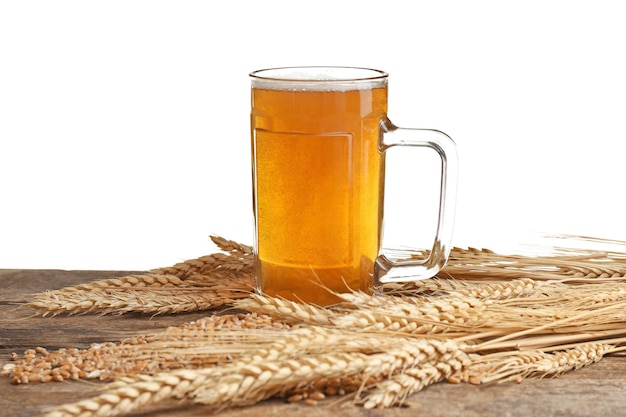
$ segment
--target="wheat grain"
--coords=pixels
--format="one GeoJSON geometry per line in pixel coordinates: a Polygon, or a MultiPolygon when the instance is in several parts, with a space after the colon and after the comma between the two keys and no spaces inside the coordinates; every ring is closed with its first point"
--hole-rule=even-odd
{"type": "Polygon", "coordinates": [[[273,320],[269,317],[255,314],[239,314],[235,315],[215,315],[176,327],[170,327],[163,331],[141,335],[112,342],[93,344],[87,349],[62,349],[50,352],[42,348],[29,349],[21,356],[14,353],[12,366],[3,368],[3,372],[16,384],[40,381],[49,383],[48,375],[56,380],[67,379],[98,379],[106,381],[139,374],[153,374],[161,371],[185,368],[199,368],[218,365],[229,362],[243,352],[258,349],[260,343],[269,343],[277,334],[270,331],[282,331],[289,330],[289,326],[273,320]],[[253,337],[249,337],[252,331],[258,333],[253,337]]]}

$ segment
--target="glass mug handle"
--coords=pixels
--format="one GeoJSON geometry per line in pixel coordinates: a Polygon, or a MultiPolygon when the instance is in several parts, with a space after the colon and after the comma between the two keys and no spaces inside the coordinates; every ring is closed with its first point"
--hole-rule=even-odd
{"type": "Polygon", "coordinates": [[[382,152],[394,146],[425,147],[431,148],[436,151],[441,160],[441,175],[438,220],[434,242],[431,250],[426,259],[420,260],[392,260],[382,253],[376,259],[374,275],[374,282],[375,286],[386,283],[413,281],[430,278],[436,275],[446,264],[451,249],[451,245],[455,208],[456,191],[458,171],[458,160],[455,143],[449,136],[440,131],[428,129],[418,129],[400,128],[392,124],[389,120],[385,118],[381,123],[379,145],[382,152]]]}

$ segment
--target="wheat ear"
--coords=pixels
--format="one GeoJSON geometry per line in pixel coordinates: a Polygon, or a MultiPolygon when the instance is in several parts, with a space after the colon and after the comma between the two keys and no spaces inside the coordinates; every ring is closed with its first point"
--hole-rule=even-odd
{"type": "Polygon", "coordinates": [[[166,399],[183,397],[205,382],[209,375],[208,370],[190,370],[184,369],[156,375],[149,379],[139,381],[113,389],[93,398],[61,406],[48,412],[44,417],[112,417],[127,414],[149,404],[154,404],[166,399]]]}
{"type": "Polygon", "coordinates": [[[500,352],[479,356],[471,356],[475,359],[469,367],[466,379],[473,383],[480,383],[512,381],[520,381],[525,378],[555,376],[595,363],[614,347],[610,344],[595,342],[581,344],[572,348],[552,353],[547,353],[542,350],[536,350],[516,352],[500,352]]]}
{"type": "Polygon", "coordinates": [[[462,372],[464,368],[469,362],[465,356],[458,359],[453,355],[446,355],[450,357],[444,357],[439,361],[433,364],[423,364],[416,368],[406,370],[393,376],[389,380],[384,380],[375,386],[374,390],[368,394],[362,401],[364,408],[385,408],[402,405],[407,399],[411,395],[433,384],[450,378],[458,372],[462,372]]]}
{"type": "Polygon", "coordinates": [[[501,300],[530,297],[537,294],[546,283],[543,281],[539,281],[528,278],[523,278],[499,281],[491,281],[481,282],[439,278],[436,277],[428,280],[423,280],[397,285],[387,285],[385,288],[385,293],[391,295],[397,294],[412,297],[423,295],[430,296],[436,295],[441,296],[451,295],[459,297],[469,297],[484,300],[501,300]]]}
{"type": "Polygon", "coordinates": [[[414,297],[395,297],[377,296],[357,292],[338,295],[353,309],[345,314],[336,316],[332,320],[333,324],[343,328],[350,328],[354,327],[366,330],[383,330],[417,334],[437,334],[457,331],[480,325],[486,318],[487,311],[483,302],[472,298],[464,298],[452,296],[447,296],[436,298],[414,297]]]}
{"type": "Polygon", "coordinates": [[[224,252],[233,253],[235,254],[240,253],[244,255],[249,256],[253,255],[253,250],[251,246],[246,245],[230,240],[224,238],[219,236],[211,235],[210,238],[214,244],[224,252]]]}
{"type": "Polygon", "coordinates": [[[367,354],[359,352],[338,352],[307,356],[303,355],[275,362],[262,361],[248,365],[233,365],[233,372],[223,376],[210,385],[204,385],[193,393],[194,401],[219,408],[250,405],[297,387],[311,385],[323,378],[332,378],[346,376],[366,375],[374,378],[389,377],[399,372],[404,372],[456,356],[460,359],[459,363],[467,364],[469,360],[460,347],[453,342],[414,340],[405,340],[405,345],[401,348],[392,348],[387,352],[367,354]]]}
{"type": "Polygon", "coordinates": [[[223,271],[231,271],[251,277],[253,265],[253,253],[251,247],[215,236],[210,237],[219,248],[228,253],[216,253],[184,261],[171,266],[152,270],[151,273],[161,274],[174,275],[184,279],[198,274],[203,275],[218,275],[223,271]]]}
{"type": "Polygon", "coordinates": [[[43,316],[53,316],[61,314],[123,314],[129,312],[138,312],[152,314],[177,313],[212,309],[245,297],[253,288],[253,279],[252,272],[253,256],[251,248],[225,239],[213,236],[213,242],[227,253],[217,253],[177,264],[171,267],[157,269],[144,274],[133,274],[117,278],[101,280],[33,295],[34,300],[27,305],[43,316]]]}
{"type": "Polygon", "coordinates": [[[75,315],[92,313],[103,314],[122,314],[133,312],[152,314],[168,314],[207,310],[226,304],[231,304],[236,299],[248,297],[249,292],[242,288],[232,290],[182,287],[174,290],[167,288],[152,287],[148,289],[119,287],[114,289],[96,286],[90,289],[78,288],[68,288],[36,294],[33,301],[29,302],[28,306],[35,309],[37,314],[44,316],[55,316],[61,314],[75,315]]]}
{"type": "Polygon", "coordinates": [[[327,308],[318,307],[311,304],[296,302],[280,298],[256,294],[251,294],[248,298],[235,301],[234,307],[244,310],[267,315],[287,323],[301,323],[315,325],[327,325],[332,324],[332,320],[335,315],[333,311],[327,308]]]}
{"type": "Polygon", "coordinates": [[[169,397],[189,398],[217,409],[228,407],[249,405],[296,387],[315,383],[322,378],[343,377],[352,375],[389,376],[439,360],[452,352],[460,356],[465,355],[461,346],[452,341],[444,341],[402,338],[391,340],[366,334],[341,332],[329,329],[311,327],[285,332],[283,336],[243,358],[219,368],[177,371],[120,382],[111,390],[97,397],[61,407],[51,412],[47,417],[74,416],[111,416],[128,413],[147,404],[153,404],[169,397]]]}

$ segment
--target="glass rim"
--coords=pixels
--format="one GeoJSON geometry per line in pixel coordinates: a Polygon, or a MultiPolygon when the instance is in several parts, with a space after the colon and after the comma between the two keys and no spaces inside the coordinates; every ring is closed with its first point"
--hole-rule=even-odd
{"type": "Polygon", "coordinates": [[[250,73],[252,88],[285,91],[350,91],[386,87],[388,78],[388,74],[382,71],[367,68],[332,66],[297,66],[295,67],[282,67],[259,70],[250,73]]]}
{"type": "Polygon", "coordinates": [[[271,81],[282,82],[310,82],[339,83],[365,81],[369,82],[388,78],[387,72],[375,69],[360,67],[338,66],[294,66],[292,67],[279,67],[262,69],[251,72],[249,76],[255,79],[271,82],[271,81]]]}

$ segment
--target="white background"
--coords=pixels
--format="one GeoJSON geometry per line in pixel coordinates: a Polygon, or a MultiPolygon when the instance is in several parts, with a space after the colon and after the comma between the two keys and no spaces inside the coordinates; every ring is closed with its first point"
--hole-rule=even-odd
{"type": "MultiPolygon", "coordinates": [[[[523,242],[534,233],[566,233],[626,240],[623,203],[624,145],[626,138],[626,27],[620,1],[318,1],[310,3],[294,1],[7,1],[0,3],[0,268],[151,269],[214,252],[208,234],[216,234],[245,243],[252,243],[249,125],[249,72],[258,68],[297,65],[338,65],[372,67],[390,72],[390,118],[399,126],[437,128],[455,138],[461,160],[454,245],[496,248],[523,242]]],[[[407,178],[406,190],[419,189],[419,181],[407,178]]]]}

